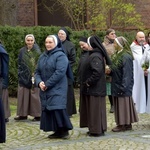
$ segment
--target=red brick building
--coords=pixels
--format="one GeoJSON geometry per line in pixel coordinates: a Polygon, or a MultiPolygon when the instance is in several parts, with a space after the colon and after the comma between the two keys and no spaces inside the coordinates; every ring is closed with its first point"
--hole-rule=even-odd
{"type": "MultiPolygon", "coordinates": [[[[33,26],[37,25],[48,26],[52,25],[61,26],[68,26],[72,27],[71,21],[70,20],[66,20],[63,16],[63,13],[60,11],[64,8],[61,8],[57,9],[57,14],[50,14],[41,4],[40,6],[41,0],[14,0],[17,1],[16,13],[17,15],[16,20],[17,18],[16,25],[27,26],[33,26]]],[[[141,14],[142,16],[142,21],[145,25],[148,30],[150,27],[150,17],[149,13],[150,9],[150,0],[135,0],[137,1],[133,1],[133,2],[135,5],[137,12],[141,14]]],[[[52,5],[54,0],[47,0],[47,5],[52,5]]],[[[131,0],[126,0],[126,2],[131,2],[131,0]]],[[[56,8],[58,7],[56,6],[55,6],[56,8]]]]}
{"type": "MultiPolygon", "coordinates": [[[[35,25],[48,26],[52,25],[57,26],[68,26],[72,27],[71,25],[71,21],[69,20],[64,19],[63,15],[61,11],[64,8],[60,8],[57,10],[57,14],[52,14],[47,11],[41,4],[41,0],[18,0],[17,19],[17,25],[26,26],[33,26],[35,25]]],[[[53,4],[52,3],[56,0],[48,0],[47,3],[48,6],[53,4]]]]}
{"type": "MultiPolygon", "coordinates": [[[[142,18],[142,22],[144,23],[146,28],[149,29],[150,29],[150,13],[149,15],[150,7],[150,0],[137,0],[132,2],[135,4],[136,10],[140,15],[141,13],[142,18]]],[[[131,0],[127,0],[129,1],[131,0]]]]}

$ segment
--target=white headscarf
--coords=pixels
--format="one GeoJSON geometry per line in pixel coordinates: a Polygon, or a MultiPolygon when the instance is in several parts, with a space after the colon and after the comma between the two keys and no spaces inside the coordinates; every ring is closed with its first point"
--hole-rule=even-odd
{"type": "Polygon", "coordinates": [[[50,35],[47,37],[52,37],[54,40],[56,47],[58,45],[58,41],[55,35],[50,35]]]}
{"type": "Polygon", "coordinates": [[[28,37],[32,37],[35,43],[35,38],[33,34],[27,34],[25,37],[25,41],[26,41],[28,37]]]}

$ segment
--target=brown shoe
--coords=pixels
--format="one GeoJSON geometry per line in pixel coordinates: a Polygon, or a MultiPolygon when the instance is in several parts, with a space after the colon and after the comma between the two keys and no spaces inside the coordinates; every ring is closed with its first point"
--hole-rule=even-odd
{"type": "Polygon", "coordinates": [[[119,125],[112,129],[113,132],[119,132],[127,130],[126,129],[124,125],[119,125]]]}
{"type": "Polygon", "coordinates": [[[130,123],[129,125],[125,125],[125,129],[128,130],[132,130],[132,125],[130,123]]]}
{"type": "Polygon", "coordinates": [[[27,116],[17,116],[13,119],[16,120],[26,120],[27,118],[27,116]]]}

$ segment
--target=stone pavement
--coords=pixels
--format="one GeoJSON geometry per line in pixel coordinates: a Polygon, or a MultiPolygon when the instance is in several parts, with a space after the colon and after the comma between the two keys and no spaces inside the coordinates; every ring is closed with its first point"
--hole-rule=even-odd
{"type": "Polygon", "coordinates": [[[33,122],[31,121],[32,117],[29,117],[29,119],[25,121],[16,121],[13,119],[15,115],[11,115],[9,123],[7,123],[7,139],[6,143],[4,143],[0,144],[0,150],[150,150],[150,114],[139,114],[139,122],[133,124],[133,131],[129,131],[117,133],[112,132],[111,130],[115,125],[114,118],[114,114],[110,114],[109,111],[109,103],[107,106],[107,113],[108,129],[104,137],[91,137],[87,136],[86,132],[89,131],[85,128],[79,128],[79,114],[74,115],[71,119],[74,128],[70,133],[70,138],[66,140],[58,139],[48,139],[47,136],[52,133],[50,132],[47,133],[40,130],[39,129],[39,122],[33,122]]]}

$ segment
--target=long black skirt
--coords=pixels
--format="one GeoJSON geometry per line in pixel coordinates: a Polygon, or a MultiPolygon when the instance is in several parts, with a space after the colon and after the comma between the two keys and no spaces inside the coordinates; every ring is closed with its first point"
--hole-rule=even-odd
{"type": "Polygon", "coordinates": [[[67,106],[66,106],[67,108],[67,112],[69,116],[73,116],[72,115],[77,113],[76,109],[76,105],[74,91],[73,84],[69,85],[68,86],[67,99],[67,106]]]}
{"type": "Polygon", "coordinates": [[[1,98],[0,101],[0,143],[4,143],[6,140],[6,132],[5,119],[4,110],[1,98]]]}
{"type": "Polygon", "coordinates": [[[46,132],[51,131],[56,131],[60,128],[64,128],[66,130],[72,130],[73,128],[73,127],[70,120],[68,115],[66,111],[66,109],[62,109],[60,110],[42,111],[40,126],[40,129],[46,132]]]}

